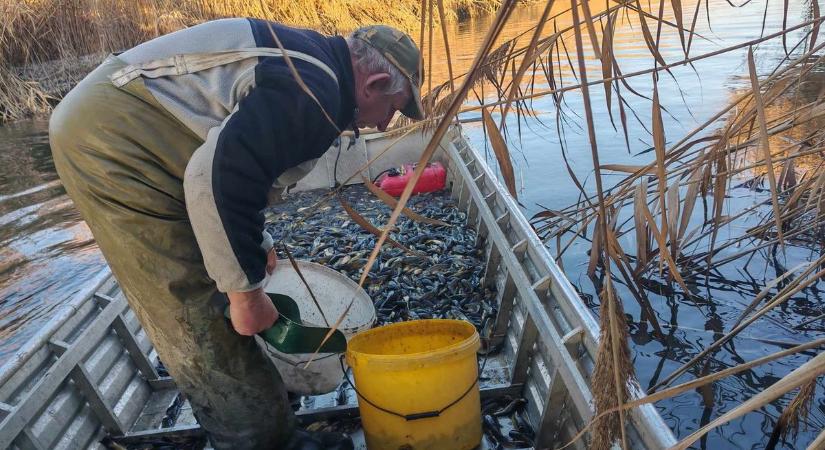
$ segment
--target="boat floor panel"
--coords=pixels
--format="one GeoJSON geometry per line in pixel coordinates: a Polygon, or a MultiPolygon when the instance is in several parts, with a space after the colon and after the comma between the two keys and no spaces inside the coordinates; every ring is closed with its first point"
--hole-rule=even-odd
{"type": "Polygon", "coordinates": [[[174,403],[179,393],[178,389],[166,389],[153,392],[139,416],[129,431],[132,432],[160,428],[163,418],[167,415],[167,411],[174,403]]]}

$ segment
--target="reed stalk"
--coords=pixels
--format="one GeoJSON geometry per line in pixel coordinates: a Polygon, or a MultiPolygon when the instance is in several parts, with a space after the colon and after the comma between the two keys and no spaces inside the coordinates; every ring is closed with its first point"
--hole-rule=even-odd
{"type": "MultiPolygon", "coordinates": [[[[665,378],[660,385],[671,382],[752,324],[801,292],[811,289],[825,277],[821,234],[825,226],[825,164],[802,166],[800,162],[825,153],[825,97],[807,98],[797,95],[814,71],[825,66],[824,45],[816,40],[822,20],[817,4],[810,17],[792,25],[785,20],[780,31],[703,54],[691,54],[700,7],[684,12],[680,0],[669,1],[675,20],[664,20],[665,1],[658,2],[658,11],[648,12],[639,1],[617,2],[599,11],[590,11],[594,4],[574,2],[563,12],[572,14],[573,25],[558,27],[549,0],[534,26],[482,56],[482,67],[454,77],[473,84],[479,104],[463,106],[462,113],[480,111],[506,186],[511,190],[518,184],[508,158],[506,117],[513,110],[520,126],[523,115],[531,115],[531,101],[547,96],[555,103],[556,132],[561,142],[560,156],[581,196],[578,201],[565,208],[539,211],[531,221],[540,237],[555,244],[559,262],[575,241],[590,241],[589,274],[598,281],[602,332],[593,381],[597,417],[605,417],[591,429],[591,449],[626,445],[621,411],[640,402],[626,398],[626,383],[633,371],[620,368],[627,332],[621,303],[613,288],[613,279],[622,280],[640,305],[642,318],[654,324],[654,334],[661,333],[655,310],[640,280],[660,276],[688,298],[694,295],[688,287],[720,266],[738,261],[746,265],[757,253],[793,246],[811,250],[811,259],[766,283],[730,331],[703,352],[665,378]],[[782,41],[788,53],[767,76],[757,74],[756,56],[750,51],[747,68],[751,85],[695,129],[668,144],[662,115],[670,113],[659,103],[658,75],[674,77],[674,68],[725,55],[771,40],[782,41]],[[596,144],[588,87],[602,85],[611,123],[622,128],[629,149],[628,126],[640,126],[651,135],[655,157],[649,164],[630,165],[600,164],[600,150],[596,144]],[[634,18],[654,65],[649,69],[623,73],[613,52],[612,34],[621,16],[634,18]],[[593,164],[591,192],[570,168],[563,135],[571,129],[588,136],[593,164]],[[766,201],[729,214],[729,193],[746,173],[757,173],[754,184],[765,180],[766,201]],[[684,57],[667,61],[660,50],[662,32],[668,27],[678,34],[684,57]],[[638,96],[652,103],[652,123],[642,121],[624,97],[628,94],[638,96]],[[590,77],[582,44],[587,39],[601,69],[601,77],[590,77]],[[568,91],[582,94],[582,111],[572,111],[563,98],[568,91]],[[640,92],[628,82],[639,77],[652,77],[652,92],[640,92]],[[719,233],[748,218],[759,218],[740,233],[719,233]],[[617,181],[607,184],[604,174],[607,170],[625,175],[617,181]],[[497,127],[491,117],[499,108],[501,121],[497,127]],[[633,237],[631,246],[623,246],[619,237],[633,237]],[[564,41],[577,43],[572,55],[564,41]],[[788,36],[801,31],[802,37],[793,42],[788,36]],[[613,108],[618,107],[620,121],[614,121],[613,108]],[[797,139],[783,145],[781,139],[797,139]]],[[[776,433],[785,433],[799,423],[787,417],[805,410],[813,382],[825,369],[820,357],[711,424],[715,426],[804,386],[776,433]]],[[[455,98],[446,88],[453,78],[429,91],[430,125],[440,122],[455,98]]],[[[746,363],[723,373],[725,377],[752,365],[746,363]]],[[[691,443],[709,430],[706,426],[690,437],[691,443]]],[[[653,392],[654,399],[667,398],[653,392]]]]}

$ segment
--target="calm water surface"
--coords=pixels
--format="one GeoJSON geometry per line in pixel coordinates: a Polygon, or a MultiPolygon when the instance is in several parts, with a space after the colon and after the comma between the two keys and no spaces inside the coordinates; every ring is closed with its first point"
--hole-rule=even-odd
{"type": "Polygon", "coordinates": [[[75,293],[104,266],[104,261],[86,225],[81,219],[60,183],[53,164],[49,146],[46,121],[28,121],[0,127],[0,229],[0,363],[37,331],[56,309],[75,293]]]}
{"type": "MultiPolygon", "coordinates": [[[[45,121],[31,121],[0,127],[0,307],[0,363],[34,334],[55,310],[105,265],[86,227],[62,189],[52,164],[45,121]]],[[[667,336],[654,340],[646,322],[640,322],[639,308],[629,295],[622,295],[631,325],[632,347],[637,376],[644,389],[657,382],[732,327],[732,323],[768,280],[775,278],[777,267],[765,258],[756,257],[750,264],[728,264],[706,279],[696,280],[694,296],[688,299],[662,285],[647,293],[667,336]]],[[[555,106],[549,99],[537,99],[533,104],[545,126],[534,119],[521,122],[522,135],[510,137],[523,202],[528,217],[543,207],[558,209],[575,202],[578,195],[561,160],[561,144],[566,147],[574,172],[582,181],[593,175],[589,144],[582,126],[583,104],[579,92],[568,92],[564,98],[570,110],[562,139],[555,127],[555,106]]],[[[671,113],[664,116],[667,139],[672,143],[720,110],[735,94],[748,86],[745,49],[695,63],[695,69],[677,68],[672,71],[678,82],[663,74],[659,86],[662,105],[671,113]]],[[[685,436],[759,391],[810,358],[810,354],[791,357],[718,382],[711,388],[656,403],[664,418],[679,436],[685,436]]],[[[787,344],[812,340],[822,334],[816,326],[800,332],[791,328],[809,316],[821,313],[821,298],[814,285],[713,355],[709,363],[681,377],[686,380],[783,349],[787,344]]],[[[697,55],[759,37],[766,3],[754,0],[745,7],[733,9],[723,0],[709,0],[712,20],[708,23],[703,5],[696,31],[704,37],[694,39],[691,55],[697,55]]],[[[650,160],[650,153],[641,153],[653,145],[642,127],[630,121],[630,152],[625,145],[623,134],[611,127],[601,87],[591,88],[601,162],[638,164],[650,160]]],[[[713,431],[695,447],[710,449],[762,449],[777,417],[790,396],[713,431]]],[[[650,68],[654,64],[639,34],[638,22],[623,23],[616,29],[615,52],[624,73],[650,68]]],[[[454,26],[449,35],[458,74],[467,68],[492,18],[483,16],[454,26]]],[[[570,249],[562,262],[569,277],[596,312],[593,283],[585,275],[588,245],[581,244],[570,249]]],[[[786,448],[804,448],[825,424],[825,399],[820,385],[812,410],[808,429],[784,444],[786,448]]],[[[780,40],[760,44],[755,51],[760,74],[770,70],[785,56],[780,40]]],[[[514,37],[532,26],[541,13],[541,6],[522,7],[513,16],[503,37],[514,37]]],[[[730,191],[729,208],[733,210],[766,200],[763,195],[741,187],[730,191]]],[[[664,29],[660,49],[666,61],[675,61],[684,57],[677,34],[664,29]]],[[[765,35],[780,30],[782,1],[769,3],[765,35]]],[[[649,128],[650,102],[624,93],[629,104],[649,128]]],[[[782,262],[787,268],[812,257],[805,249],[790,247],[782,262]]],[[[798,0],[790,0],[789,24],[802,22],[809,6],[798,0]]],[[[652,93],[650,77],[639,77],[630,84],[646,96],[652,93]]],[[[484,147],[481,127],[471,124],[465,129],[478,148],[484,147]]],[[[600,68],[591,56],[587,68],[591,79],[597,79],[600,68]]],[[[686,17],[694,12],[695,0],[682,1],[686,17]]],[[[434,79],[446,78],[446,64],[438,64],[434,79]]],[[[567,85],[576,83],[569,68],[561,67],[567,85]]],[[[569,14],[558,17],[559,28],[573,23],[569,14]]],[[[434,52],[434,61],[443,61],[440,38],[434,52]]],[[[519,124],[512,115],[508,120],[510,130],[516,130],[519,124]]],[[[565,41],[571,54],[576,51],[572,39],[565,41]]]]}
{"type": "MultiPolygon", "coordinates": [[[[639,304],[622,284],[617,285],[630,324],[631,346],[637,378],[644,390],[654,385],[732,328],[743,310],[770,280],[776,278],[783,269],[817,257],[804,249],[791,246],[774,261],[769,254],[759,254],[746,265],[743,260],[717,268],[707,276],[696,277],[689,282],[693,294],[689,299],[661,280],[649,279],[646,293],[666,336],[655,339],[648,322],[642,321],[639,304]]],[[[508,117],[508,129],[513,132],[509,142],[515,162],[521,200],[529,216],[545,207],[558,210],[576,202],[579,194],[564,166],[560,147],[565,146],[574,173],[594,195],[593,167],[584,119],[584,106],[580,92],[572,91],[564,95],[566,113],[562,136],[556,129],[556,106],[547,98],[537,99],[531,106],[541,113],[540,120],[523,120],[519,136],[515,117],[508,117]]],[[[673,68],[673,77],[662,73],[658,85],[662,105],[669,113],[662,114],[668,144],[673,144],[724,108],[736,95],[749,87],[746,48],[696,62],[694,67],[673,68]]],[[[809,317],[822,314],[822,281],[799,294],[760,321],[677,380],[683,382],[779,351],[793,344],[806,342],[823,336],[821,323],[797,331],[793,327],[809,317]]],[[[658,410],[677,435],[683,437],[746,400],[811,358],[812,353],[789,357],[720,381],[711,386],[656,403],[658,410]]],[[[694,38],[691,57],[760,37],[766,2],[752,2],[741,8],[732,8],[724,0],[709,0],[710,25],[702,5],[696,30],[704,38],[694,38]]],[[[593,86],[590,91],[601,163],[642,164],[652,160],[652,137],[630,117],[629,151],[619,125],[615,97],[613,114],[619,130],[612,128],[602,86],[593,86]]],[[[779,401],[711,431],[695,448],[710,449],[764,449],[777,418],[792,396],[785,396],[779,401]]],[[[623,74],[651,68],[654,62],[642,39],[637,21],[617,27],[614,50],[623,74]]],[[[569,249],[562,260],[564,270],[594,312],[598,312],[597,292],[587,274],[589,242],[583,241],[569,249]]],[[[809,427],[775,448],[806,448],[825,424],[825,399],[821,383],[810,412],[809,427]]],[[[757,71],[765,76],[786,56],[780,39],[765,42],[754,48],[757,71]]],[[[725,215],[767,200],[766,195],[744,188],[734,188],[727,194],[725,215]]],[[[659,50],[668,63],[685,57],[677,33],[664,29],[659,50]]],[[[624,88],[625,98],[647,128],[651,129],[651,101],[628,94],[624,88]]],[[[782,2],[768,3],[764,35],[781,30],[782,2]]],[[[542,10],[540,6],[529,8],[531,14],[516,16],[515,34],[530,27],[542,10]]],[[[788,24],[805,21],[808,4],[790,1],[788,24]]],[[[652,76],[639,76],[629,83],[642,94],[652,97],[652,76]]],[[[742,233],[746,226],[757,224],[757,215],[720,231],[721,238],[742,233]]],[[[587,60],[589,80],[601,79],[600,63],[591,56],[587,60]]],[[[478,125],[467,130],[478,149],[484,146],[483,130],[478,125]]],[[[565,85],[578,84],[564,58],[561,69],[565,85]]],[[[788,111],[791,106],[782,104],[767,109],[768,118],[788,111]]],[[[466,25],[482,34],[486,27],[482,20],[466,25]]],[[[559,28],[572,23],[570,14],[559,17],[559,28]]],[[[604,179],[608,186],[622,176],[606,174],[604,179]]],[[[681,2],[685,11],[694,11],[695,1],[681,2]]],[[[568,52],[575,53],[574,39],[565,39],[568,52]]],[[[627,249],[636,248],[627,235],[621,242],[627,249]]],[[[821,74],[811,78],[821,83],[821,74]]],[[[789,37],[790,47],[798,40],[789,37]]]]}

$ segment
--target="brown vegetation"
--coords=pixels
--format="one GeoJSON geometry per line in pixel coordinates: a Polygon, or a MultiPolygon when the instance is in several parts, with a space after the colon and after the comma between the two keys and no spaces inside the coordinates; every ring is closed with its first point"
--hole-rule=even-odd
{"type": "MultiPolygon", "coordinates": [[[[504,117],[512,108],[518,116],[533,115],[531,99],[547,96],[554,100],[557,118],[565,114],[564,92],[580,91],[584,110],[572,111],[589,137],[593,163],[595,194],[569,170],[573,182],[580,191],[580,201],[560,210],[542,210],[532,221],[538,234],[557,248],[559,259],[577,240],[591,242],[589,271],[600,293],[602,335],[592,384],[597,417],[589,430],[589,449],[626,448],[622,412],[645,402],[667,398],[788,354],[780,352],[770,358],[754,361],[676,387],[659,391],[757,320],[825,277],[822,234],[825,229],[825,127],[825,96],[815,81],[825,67],[824,44],[817,40],[822,19],[817,2],[813,2],[807,18],[792,26],[786,19],[780,32],[701,55],[690,54],[697,17],[695,11],[683,12],[681,0],[668,1],[673,20],[664,15],[666,1],[660,3],[657,15],[646,11],[638,1],[614,2],[602,11],[591,11],[595,3],[548,0],[545,12],[530,31],[496,46],[479,49],[476,58],[482,62],[458,78],[431,89],[425,102],[432,115],[426,126],[436,126],[435,142],[444,123],[455,119],[455,104],[467,98],[467,89],[454,90],[458,80],[473,87],[481,106],[464,106],[463,112],[480,110],[498,160],[510,157],[500,138],[506,131],[504,117]],[[687,298],[693,296],[686,283],[733,261],[745,265],[758,253],[781,253],[788,244],[810,249],[811,259],[767,283],[729,332],[650,390],[651,399],[631,400],[626,392],[633,373],[627,349],[627,325],[613,281],[625,284],[655,331],[660,329],[641,280],[660,277],[687,298]],[[685,136],[666,139],[657,87],[659,74],[673,75],[669,69],[707,58],[725,58],[728,52],[747,48],[750,85],[717,114],[685,136]],[[594,122],[589,90],[603,87],[608,111],[616,109],[627,140],[629,126],[649,130],[655,159],[646,165],[601,164],[594,131],[594,122]],[[622,73],[613,51],[612,34],[618,19],[631,17],[656,67],[633,73],[622,73]],[[770,39],[781,40],[788,54],[767,77],[758,78],[751,47],[770,39]],[[731,212],[729,190],[744,176],[769,194],[766,201],[731,212]],[[679,32],[684,59],[665,61],[658,48],[663,27],[679,32]],[[652,123],[642,123],[624,98],[632,94],[650,102],[652,123]],[[637,92],[628,82],[629,78],[654,77],[651,92],[637,92]],[[594,61],[601,66],[601,79],[591,80],[583,61],[594,61]],[[568,67],[578,79],[574,85],[561,85],[568,67]],[[609,185],[601,173],[610,171],[624,176],[609,185]],[[791,42],[792,31],[806,31],[799,41],[791,42]],[[497,128],[489,112],[497,111],[502,118],[497,128]],[[756,219],[757,225],[742,226],[742,218],[756,219]],[[547,13],[554,7],[564,10],[555,15],[547,13]]],[[[807,410],[814,381],[825,372],[822,354],[688,437],[675,448],[686,448],[712,428],[768,404],[802,386],[802,390],[777,426],[776,435],[785,435],[800,423],[789,418],[807,410]]],[[[504,2],[493,28],[505,27],[511,2],[504,2]]],[[[502,164],[501,174],[507,187],[516,184],[510,165],[502,164]]],[[[556,130],[562,135],[565,121],[557,119],[556,130]]],[[[565,163],[569,167],[564,147],[560,150],[565,163]]],[[[821,347],[820,339],[809,348],[821,347]]]]}
{"type": "MultiPolygon", "coordinates": [[[[386,23],[411,31],[417,28],[421,7],[421,0],[397,0],[393,1],[359,0],[338,1],[316,0],[285,1],[281,0],[228,0],[217,2],[194,0],[139,0],[128,2],[113,0],[92,1],[42,0],[0,0],[0,14],[4,18],[0,30],[0,122],[17,119],[35,113],[48,111],[51,103],[67,92],[70,87],[99,63],[108,52],[126,49],[151,38],[208,20],[226,17],[254,17],[267,18],[298,26],[309,27],[328,33],[344,33],[365,24],[386,23]]],[[[444,0],[445,20],[453,20],[496,8],[500,0],[444,0]]]]}

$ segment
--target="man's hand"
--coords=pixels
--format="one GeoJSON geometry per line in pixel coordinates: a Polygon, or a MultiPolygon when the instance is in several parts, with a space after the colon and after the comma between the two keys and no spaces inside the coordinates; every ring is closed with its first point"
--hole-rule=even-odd
{"type": "Polygon", "coordinates": [[[279,316],[278,312],[271,300],[264,292],[261,287],[252,291],[246,292],[232,292],[228,293],[230,304],[230,311],[231,321],[234,328],[239,334],[246,336],[252,336],[272,326],[279,316]]]}

